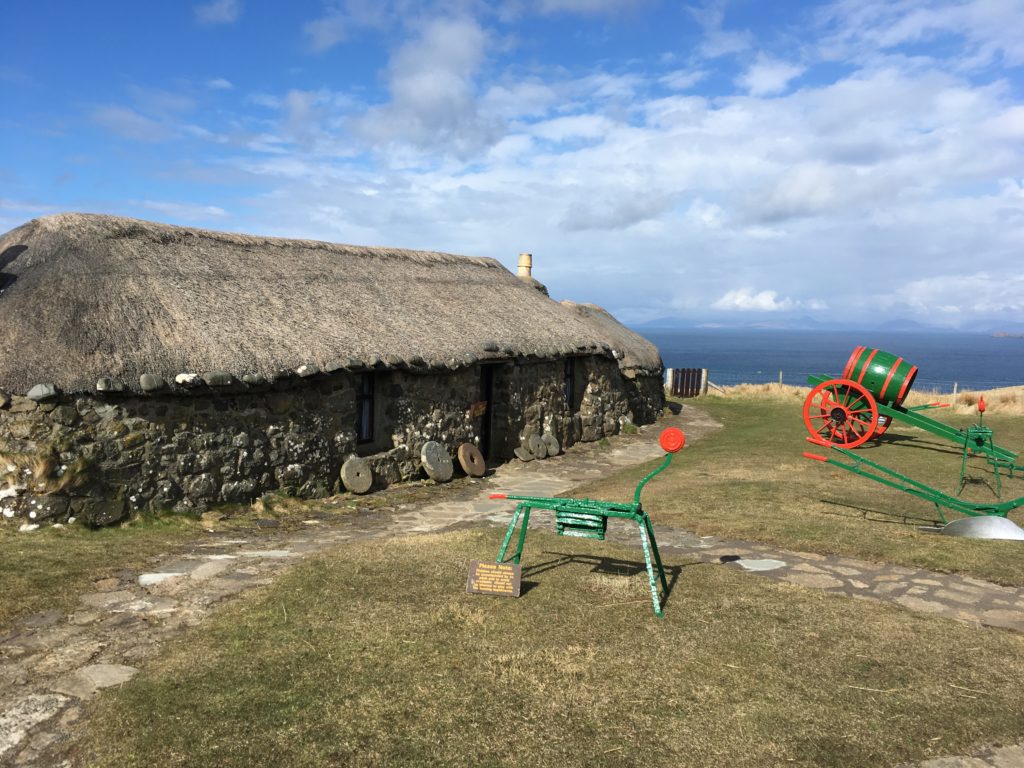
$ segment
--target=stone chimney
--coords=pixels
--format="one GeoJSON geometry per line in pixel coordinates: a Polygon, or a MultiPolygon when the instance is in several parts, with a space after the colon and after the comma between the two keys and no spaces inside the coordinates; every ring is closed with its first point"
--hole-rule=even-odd
{"type": "Polygon", "coordinates": [[[522,281],[541,292],[546,296],[549,296],[547,288],[532,276],[532,265],[533,263],[532,254],[528,253],[520,253],[518,259],[517,277],[522,281]]]}
{"type": "Polygon", "coordinates": [[[520,253],[518,259],[518,271],[517,273],[520,278],[528,278],[532,277],[532,254],[528,253],[520,253]]]}

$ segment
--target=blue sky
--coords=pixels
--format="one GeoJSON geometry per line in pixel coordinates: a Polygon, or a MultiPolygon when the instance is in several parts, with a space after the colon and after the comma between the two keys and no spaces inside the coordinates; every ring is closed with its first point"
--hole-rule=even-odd
{"type": "Polygon", "coordinates": [[[1024,0],[841,0],[831,3],[634,0],[395,0],[139,2],[8,2],[0,13],[0,232],[44,214],[70,210],[109,213],[212,229],[497,257],[514,271],[518,252],[533,252],[536,275],[556,297],[600,303],[631,324],[669,316],[725,325],[806,316],[855,325],[895,317],[965,329],[1024,323],[1024,0]]]}

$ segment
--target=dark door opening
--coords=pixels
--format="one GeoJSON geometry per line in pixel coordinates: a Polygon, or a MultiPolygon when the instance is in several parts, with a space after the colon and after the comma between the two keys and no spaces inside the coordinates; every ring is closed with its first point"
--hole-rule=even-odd
{"type": "Polygon", "coordinates": [[[492,454],[492,428],[494,408],[493,396],[494,392],[494,365],[481,365],[480,370],[479,393],[479,399],[486,403],[486,409],[481,417],[481,422],[478,434],[480,438],[479,448],[486,461],[492,454]]]}

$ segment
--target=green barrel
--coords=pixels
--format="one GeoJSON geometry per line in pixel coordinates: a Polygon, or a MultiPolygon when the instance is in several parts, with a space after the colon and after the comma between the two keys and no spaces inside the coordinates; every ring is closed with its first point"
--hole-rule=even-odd
{"type": "Polygon", "coordinates": [[[919,368],[900,357],[878,349],[859,346],[852,353],[843,372],[843,377],[857,382],[870,392],[878,402],[886,405],[897,406],[901,405],[912,386],[919,368]]]}

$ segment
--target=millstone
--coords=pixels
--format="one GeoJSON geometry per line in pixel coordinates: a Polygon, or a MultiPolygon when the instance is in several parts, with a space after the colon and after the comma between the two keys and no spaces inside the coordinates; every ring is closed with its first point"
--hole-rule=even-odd
{"type": "Polygon", "coordinates": [[[427,476],[438,482],[448,482],[453,476],[453,464],[451,458],[441,444],[435,441],[427,441],[421,449],[421,461],[427,476]]]}
{"type": "Polygon", "coordinates": [[[521,447],[517,447],[513,451],[516,457],[522,461],[527,462],[534,460],[535,456],[527,450],[521,447]]]}
{"type": "Polygon", "coordinates": [[[546,448],[540,436],[535,433],[531,433],[528,437],[524,438],[522,442],[522,447],[529,451],[535,457],[541,459],[546,458],[547,454],[546,448]]]}
{"type": "Polygon", "coordinates": [[[538,459],[546,459],[548,456],[548,452],[546,444],[538,434],[537,450],[533,451],[538,459]]]}
{"type": "Polygon", "coordinates": [[[457,449],[457,457],[460,465],[467,475],[474,477],[480,477],[484,475],[486,470],[486,463],[479,449],[471,443],[464,443],[457,449]]]}
{"type": "Polygon", "coordinates": [[[340,475],[343,484],[348,491],[358,494],[369,492],[373,482],[373,476],[371,467],[365,460],[359,457],[352,457],[345,461],[341,468],[340,475]]]}
{"type": "Polygon", "coordinates": [[[557,438],[551,433],[545,433],[542,437],[543,442],[547,449],[548,456],[557,456],[560,452],[560,444],[557,438]]]}

